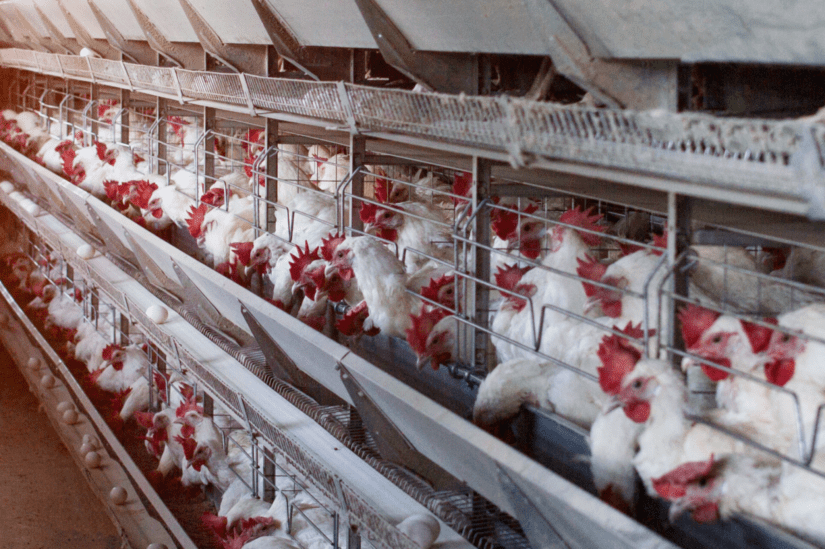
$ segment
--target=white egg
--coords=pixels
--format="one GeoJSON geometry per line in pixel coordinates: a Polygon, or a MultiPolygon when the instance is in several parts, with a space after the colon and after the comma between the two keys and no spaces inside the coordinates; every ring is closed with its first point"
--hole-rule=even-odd
{"type": "Polygon", "coordinates": [[[79,417],[77,412],[73,409],[69,409],[64,412],[62,416],[63,421],[67,424],[70,425],[77,423],[79,417]]]}
{"type": "Polygon", "coordinates": [[[114,486],[111,490],[109,494],[110,499],[114,504],[119,505],[125,504],[128,498],[128,493],[123,487],[119,486],[114,486]]]}
{"type": "Polygon", "coordinates": [[[85,456],[89,454],[90,452],[94,452],[95,448],[90,444],[86,442],[84,442],[80,447],[80,453],[85,456]]]}
{"type": "Polygon", "coordinates": [[[44,375],[41,379],[41,385],[45,388],[50,388],[54,387],[56,383],[56,379],[53,375],[49,373],[44,375]]]}
{"type": "Polygon", "coordinates": [[[11,182],[7,181],[3,181],[1,182],[0,183],[0,190],[8,194],[14,192],[15,188],[13,184],[11,182]]]}
{"type": "Polygon", "coordinates": [[[153,543],[149,545],[148,545],[146,549],[168,549],[168,548],[165,544],[161,543],[153,543]]]}
{"type": "Polygon", "coordinates": [[[28,202],[22,203],[24,209],[28,212],[33,216],[39,216],[42,211],[40,207],[33,201],[29,200],[28,202]]]}
{"type": "Polygon", "coordinates": [[[9,197],[18,202],[22,201],[25,197],[23,194],[18,191],[15,191],[11,193],[10,192],[9,197]]]}
{"type": "Polygon", "coordinates": [[[82,259],[87,260],[92,258],[95,254],[95,249],[89,244],[85,244],[78,247],[76,252],[78,256],[82,259]]]}
{"type": "Polygon", "coordinates": [[[42,365],[42,361],[37,357],[30,357],[27,363],[27,367],[32,370],[37,370],[38,368],[39,370],[42,365]]]}
{"type": "Polygon", "coordinates": [[[101,462],[101,458],[100,454],[94,451],[91,451],[87,453],[86,452],[84,460],[86,464],[89,468],[96,468],[100,466],[101,462]]]}
{"type": "Polygon", "coordinates": [[[160,324],[166,321],[168,317],[168,311],[165,307],[157,305],[151,305],[146,311],[146,313],[150,320],[151,320],[157,324],[160,324]]]}
{"type": "Polygon", "coordinates": [[[433,544],[440,534],[440,524],[435,517],[425,514],[415,514],[408,517],[403,521],[397,525],[398,530],[405,534],[423,549],[427,549],[433,544]]]}
{"type": "Polygon", "coordinates": [[[63,401],[58,404],[56,408],[61,414],[70,409],[74,409],[74,404],[70,401],[63,401]]]}
{"type": "Polygon", "coordinates": [[[101,447],[99,441],[93,436],[88,434],[84,434],[82,440],[84,444],[89,444],[93,449],[97,449],[101,447]]]}

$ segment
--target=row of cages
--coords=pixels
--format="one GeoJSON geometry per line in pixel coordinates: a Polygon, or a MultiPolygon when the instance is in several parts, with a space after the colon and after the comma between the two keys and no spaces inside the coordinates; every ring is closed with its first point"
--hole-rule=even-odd
{"type": "Polygon", "coordinates": [[[672,175],[676,173],[735,188],[753,188],[787,192],[791,186],[797,191],[790,168],[804,159],[822,165],[825,130],[816,118],[781,121],[723,118],[688,113],[634,112],[509,98],[419,93],[330,82],[315,82],[148,66],[101,59],[9,49],[0,51],[0,60],[4,65],[62,79],[78,79],[177,98],[181,103],[195,101],[218,102],[253,114],[278,112],[335,124],[350,130],[398,133],[509,152],[513,164],[521,165],[530,154],[672,175]]]}
{"type": "MultiPolygon", "coordinates": [[[[22,225],[16,229],[18,241],[22,241],[21,252],[4,257],[3,282],[65,362],[86,393],[136,460],[161,495],[184,488],[207,486],[213,507],[203,516],[193,514],[205,508],[186,498],[170,506],[197,547],[217,547],[249,536],[253,539],[277,531],[295,541],[294,547],[352,547],[337,505],[318,492],[258,429],[232,415],[181,360],[181,356],[164,348],[137,318],[114,304],[118,303],[93,281],[76,272],[59,252],[22,225]],[[210,428],[218,449],[197,466],[206,437],[200,434],[198,444],[186,442],[210,428]],[[189,465],[175,473],[169,469],[180,468],[180,461],[170,464],[166,448],[176,440],[189,465]],[[221,526],[220,517],[228,517],[229,523],[221,526]],[[258,526],[241,523],[254,519],[258,526]],[[110,368],[120,360],[120,369],[110,368]],[[181,425],[169,427],[172,420],[181,425]]],[[[358,540],[361,547],[374,547],[367,537],[358,540]]]]}
{"type": "MultiPolygon", "coordinates": [[[[714,245],[694,243],[677,255],[668,252],[666,216],[516,182],[491,180],[490,187],[506,182],[511,196],[484,196],[471,175],[458,169],[385,156],[386,163],[355,166],[345,145],[296,135],[277,136],[285,142],[264,146],[263,129],[218,114],[205,133],[202,111],[179,106],[159,117],[152,105],[123,107],[103,89],[95,100],[35,80],[18,85],[15,110],[33,112],[47,138],[37,152],[48,167],[244,287],[392,373],[476,424],[507,438],[521,405],[547,410],[573,432],[589,436],[593,478],[585,486],[648,524],[628,493],[616,498],[609,478],[600,477],[595,464],[617,452],[608,432],[646,425],[651,417],[676,417],[687,441],[693,425],[709,429],[704,445],[676,445],[685,463],[741,454],[768,461],[779,479],[797,480],[801,470],[815,487],[825,475],[820,449],[820,418],[825,400],[819,362],[825,335],[818,327],[824,313],[823,247],[765,237],[731,227],[693,224],[693,236],[713,234],[714,245]],[[65,143],[73,162],[50,166],[45,154],[65,143]],[[618,407],[628,425],[604,428],[618,407]]],[[[651,436],[632,435],[636,467],[649,494],[669,499],[650,482],[671,471],[645,467],[644,457],[658,451],[651,436]]],[[[822,542],[823,538],[777,518],[777,524],[822,542]]],[[[802,497],[817,498],[815,488],[802,497]]]]}

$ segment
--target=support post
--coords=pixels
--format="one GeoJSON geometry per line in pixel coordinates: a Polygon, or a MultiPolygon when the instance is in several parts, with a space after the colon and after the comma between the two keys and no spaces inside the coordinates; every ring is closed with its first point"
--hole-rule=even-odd
{"type": "MultiPolygon", "coordinates": [[[[350,134],[350,173],[354,173],[358,168],[363,166],[366,152],[366,139],[363,135],[350,134]]],[[[350,198],[349,209],[349,226],[357,230],[363,230],[363,224],[357,210],[360,206],[360,200],[357,204],[350,198]]],[[[359,173],[352,178],[350,185],[351,196],[364,197],[364,178],[363,173],[359,173]]]]}
{"type": "MultiPolygon", "coordinates": [[[[276,208],[272,205],[278,201],[278,182],[272,178],[278,178],[278,161],[279,155],[274,155],[274,162],[272,157],[266,159],[266,176],[267,174],[265,194],[266,201],[266,217],[263,226],[267,232],[272,233],[276,230],[276,208]]],[[[266,154],[272,146],[278,144],[279,125],[277,120],[269,118],[266,119],[264,150],[262,154],[266,154]]]]}
{"type": "Polygon", "coordinates": [[[270,449],[264,446],[263,453],[263,481],[262,499],[267,502],[274,502],[276,495],[276,454],[270,449]]]}
{"type": "Polygon", "coordinates": [[[119,316],[120,346],[121,345],[125,346],[129,344],[130,325],[130,321],[129,316],[121,313],[119,316]]]}
{"type": "MultiPolygon", "coordinates": [[[[215,138],[213,133],[216,129],[216,109],[209,107],[203,107],[203,121],[202,130],[205,134],[208,133],[203,145],[204,149],[204,173],[207,187],[215,179],[215,159],[214,155],[215,149],[215,138]]],[[[197,158],[195,162],[200,162],[197,158]]]]}
{"type": "MultiPolygon", "coordinates": [[[[92,108],[90,112],[91,124],[91,133],[95,139],[99,141],[98,109],[97,106],[92,108]]],[[[90,102],[98,102],[99,98],[99,88],[97,84],[93,83],[90,86],[90,102]]]]}
{"type": "MultiPolygon", "coordinates": [[[[478,244],[472,252],[474,264],[474,276],[481,280],[490,281],[491,275],[490,251],[487,247],[491,246],[492,240],[490,214],[490,210],[486,208],[478,210],[480,204],[490,197],[491,175],[491,161],[475,156],[473,160],[473,206],[476,213],[473,231],[475,237],[474,241],[478,244]]],[[[466,296],[468,309],[471,313],[475,325],[485,329],[488,328],[489,305],[489,287],[469,280],[466,296]]],[[[478,366],[486,370],[490,361],[488,356],[489,342],[489,334],[482,329],[472,328],[473,335],[469,342],[472,346],[468,351],[468,357],[474,366],[478,366]]]]}
{"type": "Polygon", "coordinates": [[[123,89],[120,92],[121,113],[120,118],[120,142],[129,146],[130,140],[130,133],[129,129],[130,125],[130,113],[129,109],[131,105],[131,91],[123,89]]]}
{"type": "Polygon", "coordinates": [[[156,103],[156,114],[159,118],[159,122],[157,128],[157,144],[156,157],[158,162],[157,171],[158,175],[165,175],[167,170],[167,151],[166,140],[167,122],[166,118],[167,104],[167,100],[157,96],[156,103]]]}

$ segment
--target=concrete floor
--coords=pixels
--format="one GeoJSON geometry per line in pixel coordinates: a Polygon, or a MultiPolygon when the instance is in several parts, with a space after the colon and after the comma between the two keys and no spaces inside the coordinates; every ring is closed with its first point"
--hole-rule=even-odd
{"type": "Polygon", "coordinates": [[[39,403],[29,390],[22,376],[4,350],[0,348],[0,548],[5,549],[119,549],[121,545],[117,531],[43,412],[38,409],[39,403]]]}

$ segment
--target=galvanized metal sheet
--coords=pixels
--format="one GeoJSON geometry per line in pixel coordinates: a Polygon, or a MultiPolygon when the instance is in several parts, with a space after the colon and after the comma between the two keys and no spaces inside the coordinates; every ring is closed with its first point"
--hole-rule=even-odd
{"type": "Polygon", "coordinates": [[[623,2],[604,0],[581,2],[574,0],[559,0],[556,4],[575,28],[585,29],[600,40],[612,58],[667,58],[688,61],[739,61],[743,62],[825,64],[825,36],[821,31],[825,15],[825,3],[818,0],[801,0],[779,3],[768,0],[714,0],[700,5],[672,0],[653,2],[638,0],[623,2]]]}
{"type": "Polygon", "coordinates": [[[251,44],[269,44],[270,40],[250,0],[237,0],[216,2],[212,0],[190,0],[192,5],[218,35],[224,43],[251,44]]]}
{"type": "Polygon", "coordinates": [[[516,54],[514,53],[544,55],[546,50],[540,37],[532,27],[529,13],[525,8],[522,0],[455,0],[435,3],[431,0],[376,0],[376,2],[393,21],[415,49],[431,51],[516,54]]]}
{"type": "Polygon", "coordinates": [[[245,304],[249,311],[268,333],[294,361],[297,367],[332,391],[344,400],[353,405],[351,398],[336,369],[337,363],[350,353],[348,349],[332,341],[296,319],[272,306],[260,307],[264,302],[257,297],[253,300],[248,300],[245,304]]]}
{"type": "MultiPolygon", "coordinates": [[[[170,42],[198,42],[197,37],[178,1],[160,0],[139,0],[138,5],[151,21],[170,42]]],[[[116,2],[125,4],[125,0],[102,0],[97,4],[108,14],[109,4],[116,2]]],[[[135,21],[133,13],[127,3],[128,17],[135,21]]],[[[140,31],[140,39],[144,39],[144,34],[140,31]]],[[[116,18],[111,20],[118,25],[116,18]]]]}
{"type": "MultiPolygon", "coordinates": [[[[39,0],[35,2],[34,0],[17,0],[15,3],[19,5],[21,9],[25,6],[33,6],[35,3],[40,9],[58,29],[65,36],[69,38],[75,37],[73,33],[57,3],[56,0],[39,0]]],[[[33,13],[32,24],[38,24],[34,22],[35,18],[39,24],[40,17],[32,7],[30,12],[33,13]]]]}
{"type": "Polygon", "coordinates": [[[299,42],[305,46],[342,47],[351,48],[376,48],[377,46],[353,0],[271,0],[270,4],[296,36],[299,42]]]}
{"type": "MultiPolygon", "coordinates": [[[[125,39],[130,40],[142,41],[145,40],[145,36],[126,0],[96,0],[96,4],[104,14],[115,26],[125,39]]],[[[74,0],[79,1],[86,3],[86,0],[74,0]]],[[[170,1],[169,5],[173,4],[170,1]]]]}

